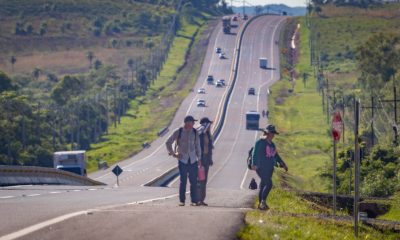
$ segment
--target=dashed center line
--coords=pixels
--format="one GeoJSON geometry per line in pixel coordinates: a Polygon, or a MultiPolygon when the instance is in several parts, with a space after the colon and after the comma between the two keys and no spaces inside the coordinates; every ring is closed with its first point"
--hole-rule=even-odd
{"type": "Polygon", "coordinates": [[[51,194],[57,194],[62,192],[56,191],[52,192],[49,193],[51,194]]]}
{"type": "Polygon", "coordinates": [[[30,194],[25,196],[31,197],[38,196],[42,194],[30,194]]]}
{"type": "Polygon", "coordinates": [[[0,199],[6,199],[16,197],[14,196],[4,196],[0,197],[0,199]]]}

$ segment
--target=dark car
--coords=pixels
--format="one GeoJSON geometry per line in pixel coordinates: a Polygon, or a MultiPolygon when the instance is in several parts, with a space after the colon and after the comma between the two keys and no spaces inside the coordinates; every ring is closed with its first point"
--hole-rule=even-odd
{"type": "Polygon", "coordinates": [[[255,88],[252,87],[248,89],[248,95],[255,95],[255,88]]]}
{"type": "Polygon", "coordinates": [[[207,83],[209,84],[213,84],[214,79],[212,75],[208,75],[206,79],[207,83]]]}
{"type": "Polygon", "coordinates": [[[222,51],[223,50],[219,47],[217,47],[215,51],[217,52],[215,53],[221,53],[222,51]]]}

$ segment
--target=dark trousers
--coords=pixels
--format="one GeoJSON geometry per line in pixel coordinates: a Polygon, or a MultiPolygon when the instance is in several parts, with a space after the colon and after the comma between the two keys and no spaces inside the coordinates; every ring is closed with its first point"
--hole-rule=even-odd
{"type": "Polygon", "coordinates": [[[198,181],[198,198],[200,202],[204,202],[204,201],[206,197],[206,187],[208,178],[209,166],[208,164],[204,165],[203,166],[205,170],[205,175],[206,177],[204,181],[198,181]]]}
{"type": "Polygon", "coordinates": [[[259,188],[259,201],[266,201],[267,198],[271,190],[273,185],[272,181],[272,177],[274,169],[274,167],[273,166],[267,167],[269,168],[262,167],[256,171],[261,180],[259,188]]]}
{"type": "Polygon", "coordinates": [[[198,166],[197,162],[192,164],[188,163],[189,164],[185,164],[180,161],[179,162],[179,163],[180,185],[179,192],[179,196],[180,202],[185,202],[186,197],[185,193],[186,191],[187,179],[189,176],[190,188],[191,203],[198,203],[196,191],[197,186],[197,182],[198,166]]]}

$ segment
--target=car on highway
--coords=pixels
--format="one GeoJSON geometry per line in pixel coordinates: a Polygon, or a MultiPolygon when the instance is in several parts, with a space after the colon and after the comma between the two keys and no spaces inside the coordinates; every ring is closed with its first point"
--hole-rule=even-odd
{"type": "Polygon", "coordinates": [[[222,51],[222,50],[220,47],[216,47],[215,51],[217,52],[215,53],[221,53],[222,51]]]}
{"type": "Polygon", "coordinates": [[[238,21],[237,16],[233,16],[232,19],[232,21],[237,21],[237,19],[238,21]]]}
{"type": "Polygon", "coordinates": [[[221,82],[217,82],[216,84],[216,88],[222,88],[223,86],[221,82]]]}
{"type": "Polygon", "coordinates": [[[255,88],[252,87],[248,89],[248,95],[255,95],[255,88]]]}
{"type": "Polygon", "coordinates": [[[217,80],[217,85],[219,83],[223,85],[223,86],[227,85],[225,84],[225,80],[224,79],[221,79],[217,80]]]}
{"type": "Polygon", "coordinates": [[[243,16],[243,20],[248,20],[248,15],[244,14],[243,16]]]}
{"type": "Polygon", "coordinates": [[[209,84],[213,84],[214,79],[212,75],[208,75],[206,79],[207,83],[209,84]]]}
{"type": "Polygon", "coordinates": [[[223,52],[219,53],[219,59],[225,59],[225,53],[221,53],[223,52]]]}
{"type": "Polygon", "coordinates": [[[205,88],[199,88],[197,92],[200,94],[205,94],[206,92],[205,88]]]}
{"type": "Polygon", "coordinates": [[[206,105],[205,104],[205,100],[200,99],[198,100],[197,101],[197,107],[205,107],[206,105]]]}

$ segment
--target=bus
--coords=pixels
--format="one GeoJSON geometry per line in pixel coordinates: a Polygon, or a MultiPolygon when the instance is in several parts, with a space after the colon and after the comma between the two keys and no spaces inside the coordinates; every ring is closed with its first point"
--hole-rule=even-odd
{"type": "Polygon", "coordinates": [[[74,173],[82,176],[86,176],[87,172],[86,171],[86,158],[85,153],[87,152],[83,150],[79,150],[77,151],[64,151],[56,152],[55,151],[53,161],[54,159],[54,168],[74,173]]]}
{"type": "Polygon", "coordinates": [[[246,114],[246,129],[260,130],[259,129],[259,124],[260,114],[256,111],[248,111],[246,114]]]}

